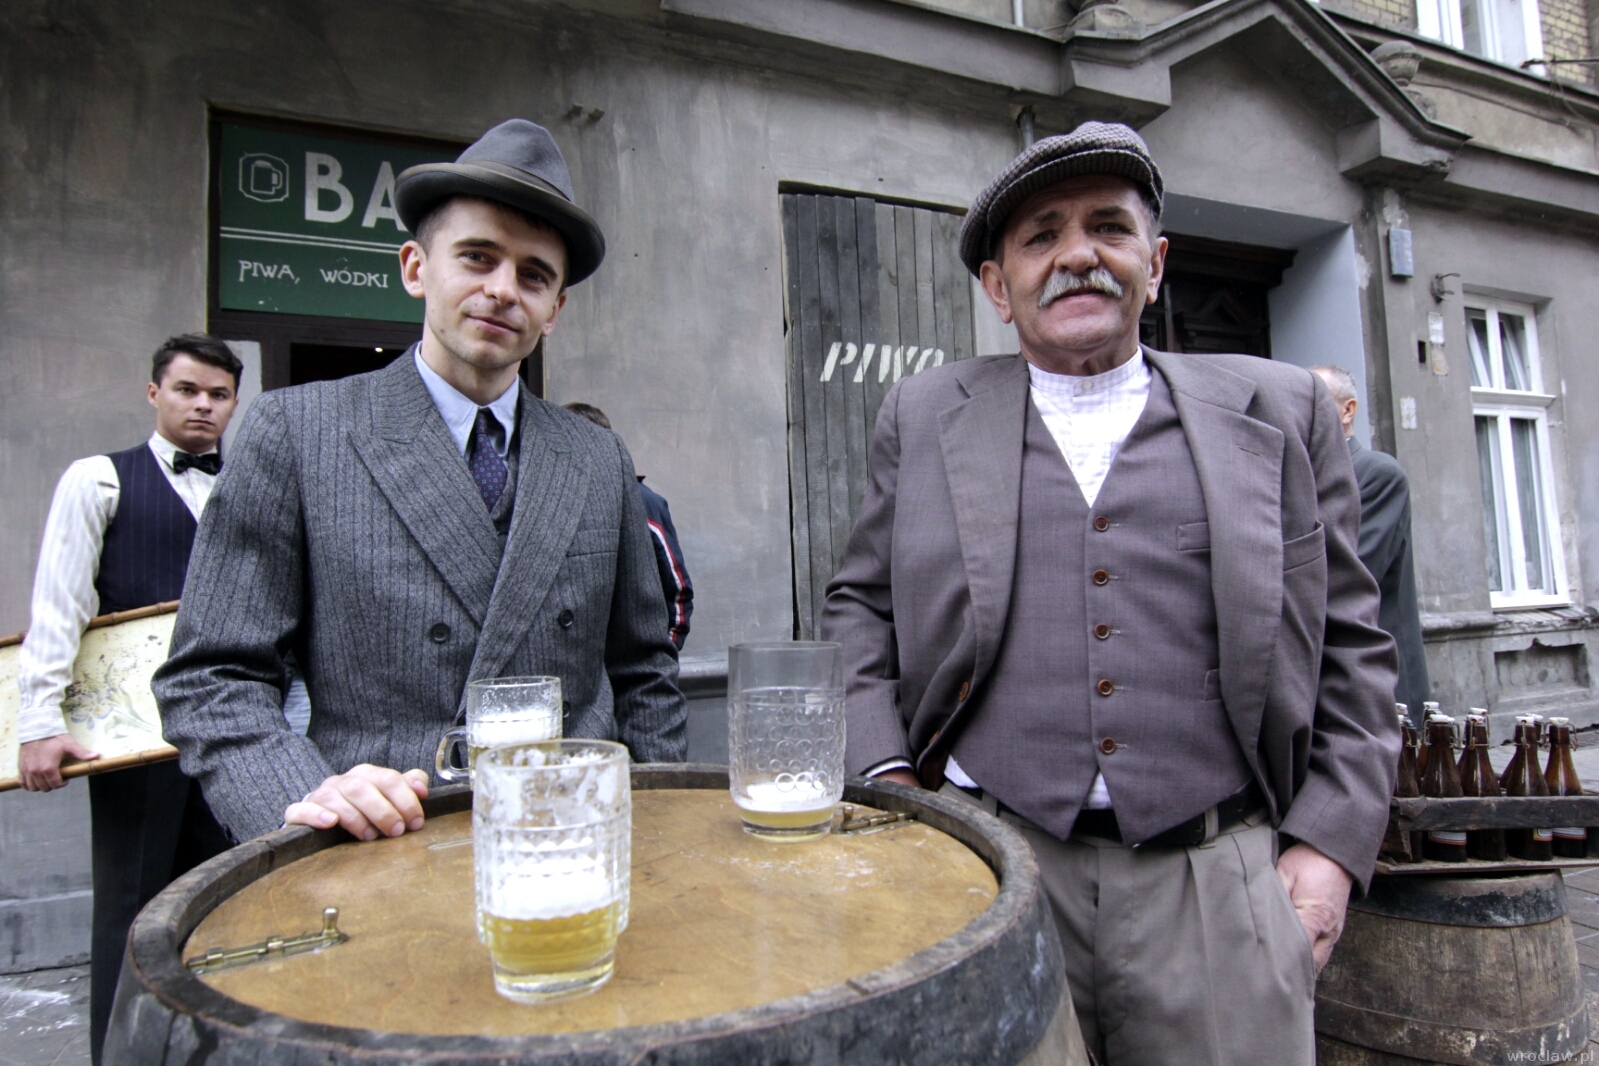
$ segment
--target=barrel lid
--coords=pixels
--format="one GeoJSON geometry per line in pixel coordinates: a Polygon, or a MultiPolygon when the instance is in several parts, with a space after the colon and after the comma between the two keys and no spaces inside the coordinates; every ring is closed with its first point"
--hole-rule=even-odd
{"type": "Polygon", "coordinates": [[[1375,876],[1365,898],[1351,901],[1350,909],[1386,916],[1443,925],[1483,928],[1503,928],[1544,924],[1567,915],[1567,897],[1563,878],[1558,872],[1540,873],[1499,877],[1375,876]]]}

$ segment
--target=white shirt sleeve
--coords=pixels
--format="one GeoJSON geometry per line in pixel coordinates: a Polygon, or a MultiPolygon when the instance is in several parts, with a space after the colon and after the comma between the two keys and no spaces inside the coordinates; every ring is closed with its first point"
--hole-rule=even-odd
{"type": "Polygon", "coordinates": [[[117,510],[121,490],[115,469],[108,456],[98,455],[76,461],[66,470],[57,486],[45,528],[32,596],[30,626],[19,653],[18,682],[20,692],[19,741],[25,743],[66,733],[61,708],[85,625],[97,614],[99,602],[95,584],[105,532],[117,510]]]}

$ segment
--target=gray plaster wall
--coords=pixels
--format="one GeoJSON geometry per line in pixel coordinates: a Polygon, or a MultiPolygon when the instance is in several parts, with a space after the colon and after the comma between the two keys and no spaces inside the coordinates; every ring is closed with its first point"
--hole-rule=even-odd
{"type": "MultiPolygon", "coordinates": [[[[207,128],[210,107],[465,140],[507,117],[525,116],[552,128],[568,159],[580,200],[606,229],[611,253],[599,275],[575,289],[547,354],[547,394],[558,402],[582,398],[606,409],[653,485],[669,498],[698,591],[688,652],[718,652],[735,640],[788,636],[792,622],[779,186],[789,181],[931,204],[964,205],[1017,148],[1004,93],[907,78],[897,83],[821,76],[802,59],[682,36],[647,21],[655,5],[618,0],[609,7],[639,23],[543,5],[312,0],[294,5],[21,1],[0,7],[0,181],[0,451],[0,633],[24,629],[40,532],[56,478],[78,456],[129,446],[148,435],[152,418],[143,396],[150,353],[165,336],[206,326],[207,128]],[[575,123],[562,118],[575,104],[605,116],[575,123]]],[[[0,794],[0,969],[25,969],[79,959],[87,949],[88,825],[82,785],[54,795],[0,794]]],[[[719,703],[696,700],[697,747],[716,746],[719,703]]]]}

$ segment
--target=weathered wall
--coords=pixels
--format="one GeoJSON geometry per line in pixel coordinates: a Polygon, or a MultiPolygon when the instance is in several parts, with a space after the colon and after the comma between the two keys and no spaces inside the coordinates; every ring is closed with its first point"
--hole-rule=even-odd
{"type": "MultiPolygon", "coordinates": [[[[1579,59],[1592,57],[1594,53],[1590,40],[1588,0],[1538,0],[1542,30],[1544,54],[1548,58],[1579,59]]],[[[1548,68],[1552,75],[1566,81],[1586,86],[1596,85],[1593,68],[1587,65],[1571,64],[1557,64],[1548,68]]]]}
{"type": "Polygon", "coordinates": [[[0,381],[9,414],[0,430],[0,477],[11,505],[0,518],[0,537],[15,548],[0,563],[0,630],[22,628],[39,534],[53,481],[73,457],[139,440],[149,429],[141,387],[148,353],[164,335],[205,324],[206,104],[463,139],[513,114],[550,125],[567,155],[580,198],[607,230],[611,255],[598,277],[576,288],[549,350],[546,381],[553,400],[586,399],[605,407],[672,508],[699,591],[689,651],[717,649],[734,639],[787,634],[791,622],[778,183],[800,181],[936,203],[963,204],[1015,148],[1008,110],[997,106],[990,120],[818,81],[785,80],[760,62],[707,64],[688,43],[543,6],[530,13],[465,12],[427,3],[321,3],[285,7],[164,4],[154,19],[141,4],[15,4],[5,17],[9,100],[0,137],[0,222],[4,228],[0,310],[9,326],[0,345],[0,381]],[[606,112],[597,122],[563,120],[574,103],[606,112]]]}

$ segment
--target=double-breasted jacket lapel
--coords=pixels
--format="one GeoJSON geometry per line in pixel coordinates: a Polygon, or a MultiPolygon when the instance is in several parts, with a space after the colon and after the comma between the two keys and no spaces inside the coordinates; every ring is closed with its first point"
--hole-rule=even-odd
{"type": "Polygon", "coordinates": [[[373,385],[370,429],[351,428],[350,442],[391,508],[474,621],[481,627],[487,614],[501,560],[500,541],[467,466],[425,386],[408,351],[383,372],[373,385]]]}
{"type": "Polygon", "coordinates": [[[1280,626],[1283,593],[1281,492],[1284,437],[1279,429],[1246,414],[1256,386],[1249,379],[1199,359],[1145,349],[1146,359],[1166,378],[1197,469],[1209,523],[1212,582],[1218,629],[1220,691],[1243,752],[1253,765],[1269,682],[1271,655],[1280,626]]]}
{"type": "Polygon", "coordinates": [[[486,620],[483,624],[469,677],[498,677],[499,671],[527,634],[564,561],[578,524],[588,492],[589,471],[573,459],[572,445],[565,430],[548,406],[524,388],[519,406],[519,460],[513,515],[486,620]]]}
{"type": "Polygon", "coordinates": [[[1025,359],[1020,358],[975,362],[959,381],[969,398],[939,414],[939,437],[968,584],[974,654],[973,687],[980,683],[994,663],[1006,625],[1012,589],[1019,518],[1023,449],[1030,378],[1025,359]]]}

